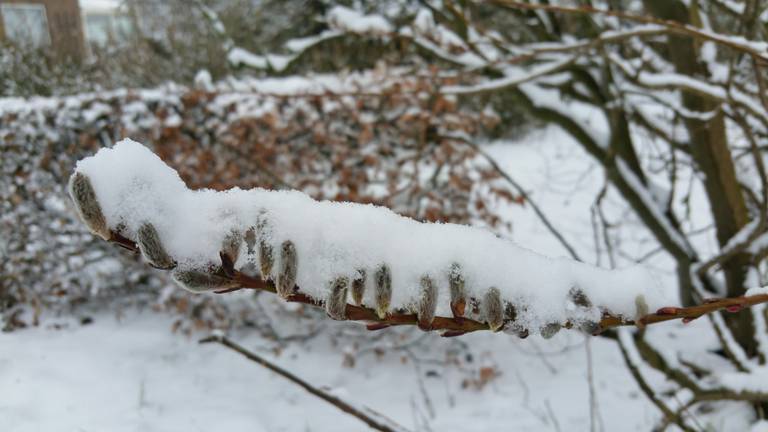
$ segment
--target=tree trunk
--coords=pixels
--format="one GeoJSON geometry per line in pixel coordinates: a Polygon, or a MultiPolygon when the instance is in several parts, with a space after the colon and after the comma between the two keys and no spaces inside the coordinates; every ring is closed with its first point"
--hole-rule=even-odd
{"type": "MultiPolygon", "coordinates": [[[[691,153],[696,164],[705,175],[704,184],[716,228],[718,243],[722,247],[749,222],[746,203],[736,176],[734,164],[728,144],[725,117],[718,102],[698,94],[686,92],[682,96],[682,104],[688,110],[708,115],[713,113],[711,118],[703,119],[685,118],[685,126],[689,133],[691,153]]],[[[678,73],[690,76],[700,76],[710,82],[707,69],[698,59],[698,48],[693,39],[685,36],[670,36],[666,54],[662,53],[675,67],[678,73]]],[[[742,296],[746,289],[746,277],[750,260],[748,254],[737,254],[722,265],[728,297],[742,296]]],[[[656,17],[690,24],[689,10],[680,0],[644,0],[645,7],[656,17]]],[[[727,315],[727,322],[740,344],[752,355],[755,350],[755,342],[753,338],[753,324],[749,314],[727,315]]]]}

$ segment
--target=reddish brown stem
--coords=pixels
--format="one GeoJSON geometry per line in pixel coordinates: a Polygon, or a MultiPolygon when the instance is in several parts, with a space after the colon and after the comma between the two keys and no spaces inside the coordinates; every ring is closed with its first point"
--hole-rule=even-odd
{"type": "MultiPolygon", "coordinates": [[[[752,306],[763,303],[768,303],[768,294],[758,294],[758,295],[729,298],[719,298],[705,299],[702,304],[688,307],[664,307],[651,314],[645,315],[636,321],[605,313],[599,323],[596,334],[615,327],[638,325],[642,326],[680,319],[687,323],[706,314],[721,310],[735,313],[752,306]]],[[[381,319],[374,309],[347,303],[345,310],[347,320],[366,322],[368,330],[376,330],[394,326],[419,326],[418,316],[413,313],[391,312],[381,319]]],[[[464,317],[448,317],[436,316],[432,322],[429,330],[442,331],[445,337],[459,336],[471,332],[490,329],[488,324],[464,317]]],[[[231,268],[218,273],[238,283],[238,287],[219,291],[216,293],[224,293],[246,289],[259,290],[276,293],[274,281],[249,276],[231,268]]],[[[305,304],[317,307],[324,307],[324,302],[303,293],[297,292],[288,296],[287,301],[305,304]]],[[[110,241],[137,253],[138,249],[134,242],[113,232],[110,241]]],[[[574,326],[567,321],[562,327],[569,328],[574,326]]]]}

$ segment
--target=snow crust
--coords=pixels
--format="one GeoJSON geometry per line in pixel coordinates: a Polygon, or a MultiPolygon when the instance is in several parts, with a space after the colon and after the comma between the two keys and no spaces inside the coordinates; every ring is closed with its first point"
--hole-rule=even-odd
{"type": "Polygon", "coordinates": [[[358,33],[386,34],[393,31],[391,24],[382,16],[375,14],[365,15],[353,9],[342,6],[334,6],[328,13],[326,17],[327,21],[335,28],[351,32],[358,33]]]}
{"type": "MultiPolygon", "coordinates": [[[[263,220],[267,224],[258,230],[258,236],[279,252],[282,242],[289,240],[294,243],[298,257],[297,284],[303,292],[317,298],[326,298],[330,288],[330,281],[339,276],[355,277],[359,268],[372,275],[380,264],[389,265],[392,275],[392,308],[413,310],[419,296],[420,279],[426,275],[432,277],[439,288],[437,315],[450,315],[448,280],[451,266],[458,262],[466,282],[467,296],[481,299],[490,287],[499,288],[503,299],[518,306],[518,318],[533,332],[548,322],[598,320],[603,311],[634,318],[637,297],[642,296],[653,311],[664,296],[650,274],[640,267],[617,270],[606,270],[565,259],[552,259],[525,249],[486,230],[453,224],[423,223],[400,216],[385,208],[368,205],[313,200],[302,192],[234,189],[223,192],[188,189],[176,172],[144,146],[128,138],[109,148],[101,149],[96,155],[79,161],[76,170],[90,179],[109,227],[135,239],[138,228],[147,221],[155,226],[167,251],[182,268],[203,268],[220,263],[219,253],[226,238],[234,233],[240,236],[263,220]],[[569,299],[568,292],[577,287],[590,298],[594,308],[577,308],[569,299]]],[[[241,269],[258,262],[258,256],[242,248],[235,267],[241,269]]],[[[373,277],[368,277],[364,304],[373,305],[373,277]]]]}

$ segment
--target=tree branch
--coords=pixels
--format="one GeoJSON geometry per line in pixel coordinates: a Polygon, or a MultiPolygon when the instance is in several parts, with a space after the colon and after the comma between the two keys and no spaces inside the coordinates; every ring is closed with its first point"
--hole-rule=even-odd
{"type": "Polygon", "coordinates": [[[616,10],[607,10],[586,6],[574,7],[534,3],[527,3],[511,0],[495,0],[491,2],[510,9],[527,10],[541,10],[552,12],[586,15],[604,15],[644,24],[651,24],[661,26],[673,33],[689,36],[701,40],[709,41],[719,44],[764,61],[768,61],[768,54],[759,50],[755,45],[759,42],[735,39],[725,35],[705,31],[690,25],[671,20],[662,19],[650,16],[633,14],[616,10]]]}
{"type": "MultiPolygon", "coordinates": [[[[768,303],[768,294],[727,298],[714,298],[705,300],[703,304],[686,307],[664,307],[653,313],[634,319],[613,315],[604,310],[601,320],[591,333],[597,335],[609,329],[624,326],[643,326],[679,319],[686,323],[713,312],[723,310],[733,313],[739,312],[746,308],[759,304],[768,303]]],[[[461,316],[449,317],[436,316],[428,329],[420,324],[416,313],[407,313],[391,312],[381,318],[374,309],[363,306],[344,304],[344,320],[363,321],[369,330],[378,330],[393,326],[404,325],[417,326],[427,331],[442,331],[441,337],[453,337],[476,331],[491,330],[489,323],[481,322],[461,316]]],[[[231,288],[220,290],[213,292],[220,294],[238,291],[242,289],[253,289],[276,293],[277,289],[274,281],[249,276],[241,272],[234,270],[232,261],[228,258],[226,253],[221,253],[222,261],[221,267],[215,272],[215,277],[228,281],[231,288]]],[[[305,304],[317,307],[324,307],[325,302],[302,293],[294,293],[286,297],[287,301],[305,304]]],[[[131,240],[110,230],[109,241],[134,252],[138,252],[138,246],[131,240]]],[[[503,326],[495,331],[502,330],[506,327],[511,327],[512,321],[507,319],[503,326]]],[[[521,337],[527,337],[529,330],[524,329],[516,333],[521,337]]],[[[566,322],[562,327],[570,329],[578,326],[571,322],[566,322]]]]}
{"type": "Polygon", "coordinates": [[[382,415],[364,406],[356,406],[343,400],[337,396],[314,386],[297,376],[262,357],[246,349],[240,345],[223,336],[211,336],[198,341],[202,344],[211,343],[217,343],[234,351],[242,355],[248,359],[264,367],[298,385],[311,394],[324,400],[340,410],[349,414],[357,418],[365,423],[373,429],[383,432],[408,432],[408,430],[396,424],[382,415]]]}

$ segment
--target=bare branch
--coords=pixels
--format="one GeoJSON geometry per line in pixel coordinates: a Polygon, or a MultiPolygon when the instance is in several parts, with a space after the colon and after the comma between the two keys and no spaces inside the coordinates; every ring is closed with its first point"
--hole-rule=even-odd
{"type": "Polygon", "coordinates": [[[527,3],[511,0],[493,0],[492,3],[512,9],[529,10],[540,10],[563,13],[589,15],[604,15],[644,24],[652,24],[661,26],[673,33],[689,36],[698,39],[713,42],[764,61],[768,61],[768,55],[755,46],[758,42],[749,41],[742,38],[731,38],[727,36],[702,30],[693,26],[670,20],[662,19],[650,16],[640,15],[614,10],[599,9],[587,6],[575,7],[533,3],[527,3]]]}
{"type": "Polygon", "coordinates": [[[376,412],[364,406],[356,406],[326,391],[312,385],[306,381],[260,356],[246,349],[240,345],[223,336],[211,336],[198,341],[202,344],[211,343],[217,343],[239,353],[248,359],[291,381],[304,389],[311,394],[324,400],[340,410],[353,416],[364,422],[373,429],[383,432],[408,432],[408,430],[398,425],[391,420],[376,412]]]}

